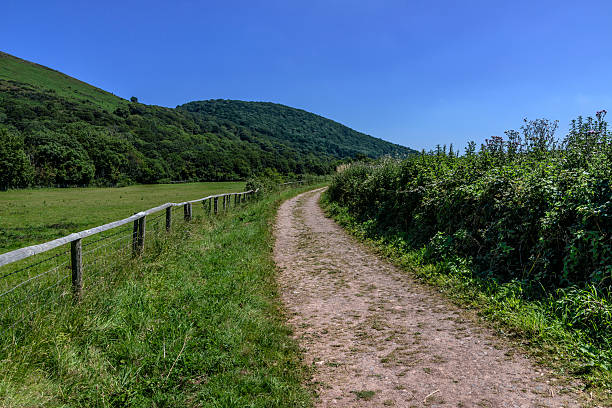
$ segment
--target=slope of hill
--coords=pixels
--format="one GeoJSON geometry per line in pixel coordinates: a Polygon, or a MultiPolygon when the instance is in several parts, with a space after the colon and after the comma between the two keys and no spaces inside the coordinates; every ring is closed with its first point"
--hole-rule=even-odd
{"type": "Polygon", "coordinates": [[[361,155],[372,157],[387,155],[404,156],[414,151],[363,134],[325,118],[304,111],[270,103],[231,101],[214,101],[192,102],[173,109],[127,101],[56,71],[3,53],[0,57],[0,188],[34,185],[113,185],[132,182],[147,183],[175,180],[213,181],[242,179],[267,169],[284,173],[326,173],[332,170],[336,160],[361,155]]]}
{"type": "Polygon", "coordinates": [[[82,101],[89,101],[107,110],[113,110],[126,101],[110,93],[95,87],[55,70],[18,58],[0,51],[0,80],[4,80],[15,81],[33,86],[50,91],[61,97],[82,101]]]}

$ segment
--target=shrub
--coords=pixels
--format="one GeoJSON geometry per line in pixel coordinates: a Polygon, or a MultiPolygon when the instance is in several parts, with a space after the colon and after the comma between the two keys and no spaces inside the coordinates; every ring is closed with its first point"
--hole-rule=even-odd
{"type": "Polygon", "coordinates": [[[462,157],[439,147],[433,152],[401,160],[386,159],[375,162],[355,163],[347,166],[333,178],[329,191],[329,199],[343,206],[360,221],[374,223],[370,229],[384,235],[400,236],[414,248],[428,247],[427,255],[433,260],[442,260],[447,256],[458,256],[469,259],[476,273],[506,282],[517,280],[524,284],[530,296],[542,296],[542,289],[551,290],[576,286],[580,288],[595,287],[600,294],[609,294],[612,283],[612,137],[604,120],[605,111],[601,111],[593,118],[575,120],[569,135],[560,143],[553,138],[557,123],[543,120],[526,121],[520,132],[507,131],[508,140],[498,137],[491,138],[476,152],[473,142],[462,157]]]}

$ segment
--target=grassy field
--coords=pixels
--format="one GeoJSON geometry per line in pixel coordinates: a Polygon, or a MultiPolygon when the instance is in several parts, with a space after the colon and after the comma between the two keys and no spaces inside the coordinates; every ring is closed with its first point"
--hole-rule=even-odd
{"type": "MultiPolygon", "coordinates": [[[[26,246],[40,243],[109,222],[128,217],[137,212],[168,202],[178,202],[195,199],[218,193],[243,191],[245,186],[244,182],[220,182],[218,183],[199,183],[140,185],[118,188],[102,188],[36,189],[12,190],[0,193],[0,253],[26,246]]],[[[197,206],[193,211],[198,212],[197,206]]]]}
{"type": "Polygon", "coordinates": [[[0,79],[13,80],[28,84],[35,87],[55,92],[59,96],[95,104],[107,110],[111,111],[126,102],[122,99],[110,93],[47,67],[17,58],[8,54],[0,52],[0,79]]]}
{"type": "Polygon", "coordinates": [[[134,260],[121,251],[121,245],[103,248],[96,258],[102,261],[85,265],[84,297],[78,305],[71,302],[69,280],[50,301],[44,301],[41,309],[31,315],[7,337],[0,340],[0,407],[78,407],[82,406],[109,407],[119,406],[146,407],[202,406],[207,407],[311,407],[311,392],[303,386],[309,375],[308,368],[302,365],[298,348],[284,322],[273,277],[275,272],[271,226],[280,200],[295,194],[295,190],[244,203],[225,214],[210,217],[194,211],[194,220],[186,225],[179,216],[171,234],[151,227],[143,257],[134,260]]]}

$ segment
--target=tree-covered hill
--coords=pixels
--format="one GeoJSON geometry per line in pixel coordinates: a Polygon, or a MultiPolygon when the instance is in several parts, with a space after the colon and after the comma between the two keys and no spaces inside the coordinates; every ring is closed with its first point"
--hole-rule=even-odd
{"type": "Polygon", "coordinates": [[[306,111],[278,104],[266,102],[252,102],[228,100],[193,101],[177,107],[200,115],[207,120],[221,120],[233,122],[247,128],[256,135],[267,136],[270,140],[280,144],[284,144],[304,153],[314,153],[318,155],[332,155],[336,157],[353,157],[359,155],[374,157],[383,155],[402,156],[416,152],[399,145],[392,144],[381,139],[375,138],[356,131],[334,121],[306,111]]]}
{"type": "Polygon", "coordinates": [[[404,156],[411,153],[410,149],[368,136],[325,118],[304,111],[270,103],[216,100],[189,103],[173,109],[128,101],[56,71],[0,52],[0,189],[33,185],[113,185],[133,182],[148,183],[176,180],[216,181],[241,179],[268,170],[283,173],[311,173],[322,174],[330,171],[338,159],[360,156],[378,157],[383,155],[404,156]]]}

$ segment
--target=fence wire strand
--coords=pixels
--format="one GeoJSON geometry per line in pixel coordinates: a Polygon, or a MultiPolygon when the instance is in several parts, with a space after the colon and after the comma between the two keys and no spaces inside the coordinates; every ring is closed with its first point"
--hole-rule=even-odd
{"type": "MultiPolygon", "coordinates": [[[[91,272],[86,274],[84,279],[90,282],[87,286],[90,288],[97,288],[105,282],[112,282],[114,275],[105,275],[104,272],[109,268],[119,265],[123,262],[129,262],[125,259],[120,259],[109,261],[108,259],[101,257],[97,257],[97,258],[85,264],[84,267],[91,272]]],[[[126,251],[130,251],[132,246],[131,241],[116,248],[116,252],[126,251]]]]}
{"type": "Polygon", "coordinates": [[[8,308],[6,312],[9,312],[24,302],[37,296],[44,292],[57,286],[64,281],[70,277],[69,275],[66,275],[55,283],[49,286],[39,290],[36,292],[15,303],[8,308]]]}
{"type": "Polygon", "coordinates": [[[83,245],[84,248],[92,245],[99,242],[120,234],[124,232],[123,230],[120,230],[116,232],[111,234],[105,235],[105,236],[93,241],[85,243],[83,245]]]}
{"type": "MultiPolygon", "coordinates": [[[[27,318],[31,317],[35,315],[42,309],[46,306],[49,306],[54,303],[58,302],[61,296],[58,296],[53,298],[48,302],[42,304],[30,312],[25,314],[22,318],[14,322],[6,328],[1,332],[3,337],[6,334],[16,326],[21,323],[27,318]]],[[[51,289],[53,287],[57,286],[69,277],[66,276],[47,289],[51,289]]],[[[10,343],[2,349],[2,351],[6,350],[13,343],[10,343]]]]}
{"type": "Polygon", "coordinates": [[[0,293],[0,298],[1,298],[21,287],[26,284],[36,279],[46,275],[59,269],[60,267],[65,265],[69,263],[70,262],[64,262],[46,271],[32,277],[26,280],[21,282],[15,286],[1,294],[0,293]]]}
{"type": "Polygon", "coordinates": [[[101,249],[109,246],[117,242],[133,236],[133,232],[130,232],[103,245],[98,246],[90,250],[82,252],[82,256],[83,256],[90,253],[95,252],[101,249]]]}
{"type": "Polygon", "coordinates": [[[2,276],[0,276],[0,279],[3,279],[18,273],[32,268],[48,261],[56,258],[63,255],[67,254],[69,251],[64,251],[39,261],[27,266],[8,273],[2,276]]]}

